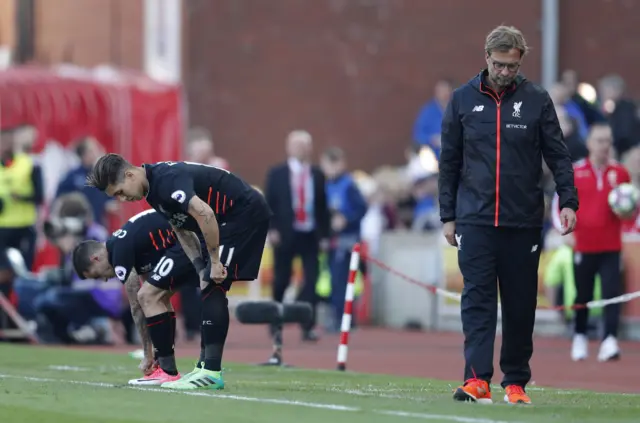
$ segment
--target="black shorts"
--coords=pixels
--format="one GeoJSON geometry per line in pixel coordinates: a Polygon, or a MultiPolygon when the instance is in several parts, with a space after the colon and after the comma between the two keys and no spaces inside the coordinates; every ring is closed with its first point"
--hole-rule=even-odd
{"type": "Polygon", "coordinates": [[[164,256],[160,258],[147,278],[147,282],[160,289],[174,292],[184,285],[200,286],[200,279],[192,263],[178,243],[167,250],[164,256]]]}
{"type": "MultiPolygon", "coordinates": [[[[218,285],[228,292],[233,281],[251,281],[257,279],[269,228],[269,220],[264,220],[256,224],[249,222],[226,222],[220,225],[220,260],[227,269],[228,273],[227,279],[218,285]]],[[[210,273],[212,268],[209,260],[204,273],[204,280],[211,283],[210,273]]]]}

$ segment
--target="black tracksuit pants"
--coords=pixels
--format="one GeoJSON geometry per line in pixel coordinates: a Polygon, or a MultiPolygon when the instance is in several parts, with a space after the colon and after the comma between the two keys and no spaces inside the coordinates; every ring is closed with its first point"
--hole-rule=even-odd
{"type": "Polygon", "coordinates": [[[459,246],[458,257],[459,265],[464,281],[461,305],[461,316],[465,340],[464,345],[465,365],[464,376],[465,380],[476,377],[490,382],[493,375],[493,357],[497,320],[498,286],[500,294],[502,317],[502,342],[500,366],[504,376],[502,387],[514,384],[524,387],[531,379],[529,362],[533,352],[533,333],[537,303],[538,281],[538,269],[542,239],[542,228],[514,228],[457,224],[456,231],[459,246]]]}
{"type": "MultiPolygon", "coordinates": [[[[609,299],[622,294],[621,270],[621,254],[619,250],[614,252],[588,253],[574,252],[574,273],[576,288],[576,295],[575,304],[585,304],[593,299],[596,274],[600,274],[602,298],[609,299]]],[[[604,308],[604,326],[603,339],[610,335],[616,337],[620,321],[621,304],[613,304],[604,308]]],[[[575,334],[587,334],[589,309],[583,308],[575,310],[575,334]]]]}

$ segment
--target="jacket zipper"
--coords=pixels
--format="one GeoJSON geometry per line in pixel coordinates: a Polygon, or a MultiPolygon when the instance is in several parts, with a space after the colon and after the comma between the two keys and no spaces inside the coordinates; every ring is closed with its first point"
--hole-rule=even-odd
{"type": "Polygon", "coordinates": [[[497,110],[496,114],[497,118],[496,149],[496,180],[495,191],[496,195],[495,202],[495,206],[494,227],[498,227],[499,217],[499,210],[500,202],[499,198],[500,192],[500,174],[501,152],[501,100],[496,100],[496,104],[497,110]]]}
{"type": "Polygon", "coordinates": [[[494,227],[499,227],[499,214],[500,202],[499,198],[500,192],[500,173],[501,151],[501,103],[505,90],[499,95],[492,90],[485,90],[481,83],[480,91],[487,95],[495,101],[496,105],[496,158],[496,172],[495,195],[495,204],[494,227]]]}

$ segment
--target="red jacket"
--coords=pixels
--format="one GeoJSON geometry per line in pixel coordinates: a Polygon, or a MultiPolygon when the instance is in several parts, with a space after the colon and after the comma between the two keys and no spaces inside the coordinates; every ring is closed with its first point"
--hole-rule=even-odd
{"type": "MultiPolygon", "coordinates": [[[[577,224],[574,232],[576,252],[589,253],[620,251],[622,247],[622,221],[612,211],[608,203],[608,196],[611,190],[622,183],[630,182],[630,176],[627,170],[617,162],[611,161],[603,169],[595,169],[588,158],[574,163],[574,171],[575,185],[577,189],[580,207],[577,213],[577,224]]],[[[554,202],[554,226],[560,227],[559,211],[556,198],[554,202]]]]}

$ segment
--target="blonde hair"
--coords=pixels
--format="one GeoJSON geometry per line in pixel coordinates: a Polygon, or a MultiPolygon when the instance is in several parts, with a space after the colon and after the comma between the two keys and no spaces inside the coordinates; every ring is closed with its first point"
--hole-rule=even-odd
{"type": "Polygon", "coordinates": [[[487,36],[485,42],[485,52],[490,55],[494,51],[506,52],[513,49],[519,50],[522,58],[529,51],[529,47],[527,46],[526,41],[521,31],[512,26],[500,25],[491,31],[487,36]]]}

